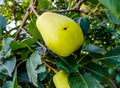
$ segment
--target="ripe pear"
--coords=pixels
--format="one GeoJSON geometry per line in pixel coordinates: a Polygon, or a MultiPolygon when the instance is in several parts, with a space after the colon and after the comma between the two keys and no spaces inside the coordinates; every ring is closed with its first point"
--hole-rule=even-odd
{"type": "Polygon", "coordinates": [[[60,70],[57,74],[53,76],[53,83],[54,83],[56,88],[70,88],[69,84],[68,83],[68,74],[62,70],[60,70]]]}
{"type": "Polygon", "coordinates": [[[38,18],[36,22],[37,27],[41,34],[48,48],[58,55],[63,56],[68,56],[78,49],[79,49],[83,42],[84,38],[82,31],[79,25],[71,19],[69,17],[59,14],[50,12],[46,12],[44,13],[40,16],[38,18]]]}

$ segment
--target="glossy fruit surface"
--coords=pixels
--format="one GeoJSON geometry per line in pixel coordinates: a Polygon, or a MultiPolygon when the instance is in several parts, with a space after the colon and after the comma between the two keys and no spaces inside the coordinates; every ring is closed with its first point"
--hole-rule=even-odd
{"type": "Polygon", "coordinates": [[[70,88],[69,84],[68,83],[68,74],[61,70],[57,73],[57,74],[53,76],[53,81],[56,87],[57,88],[70,88]]]}
{"type": "Polygon", "coordinates": [[[84,38],[82,31],[78,24],[71,19],[63,15],[62,15],[55,13],[50,12],[46,12],[44,13],[40,16],[38,18],[36,22],[37,27],[41,34],[48,48],[58,55],[63,56],[68,56],[78,49],[79,49],[83,42],[84,38]]]}

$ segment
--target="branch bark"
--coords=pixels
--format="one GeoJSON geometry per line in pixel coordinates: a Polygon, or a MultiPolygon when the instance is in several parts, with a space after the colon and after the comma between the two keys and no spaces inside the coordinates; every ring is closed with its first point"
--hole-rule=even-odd
{"type": "Polygon", "coordinates": [[[83,10],[80,10],[80,5],[81,7],[82,3],[88,1],[86,0],[79,0],[74,2],[77,3],[77,6],[73,8],[66,10],[49,10],[41,9],[37,9],[38,13],[39,11],[44,12],[56,12],[60,13],[69,12],[75,12],[80,13],[89,14],[83,10]]]}
{"type": "MultiPolygon", "coordinates": [[[[17,39],[19,35],[19,34],[24,26],[30,14],[31,9],[30,11],[31,7],[31,5],[30,5],[27,10],[26,14],[25,15],[19,28],[16,33],[15,40],[17,40],[17,39]]],[[[33,6],[37,6],[38,2],[38,0],[34,0],[33,5],[33,6]]]]}
{"type": "Polygon", "coordinates": [[[74,12],[81,13],[81,12],[85,14],[86,14],[88,13],[83,10],[77,10],[79,9],[71,8],[73,9],[63,10],[49,10],[41,9],[37,9],[37,11],[44,12],[56,12],[60,13],[69,12],[74,12]]]}
{"type": "Polygon", "coordinates": [[[21,24],[19,28],[16,33],[15,40],[17,40],[20,32],[21,32],[22,29],[26,22],[26,21],[28,18],[30,14],[30,10],[27,10],[27,11],[24,18],[23,19],[21,24]]]}

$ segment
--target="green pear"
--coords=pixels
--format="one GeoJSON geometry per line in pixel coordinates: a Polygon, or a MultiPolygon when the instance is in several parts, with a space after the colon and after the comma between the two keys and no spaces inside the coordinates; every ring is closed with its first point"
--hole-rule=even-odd
{"type": "Polygon", "coordinates": [[[68,56],[78,49],[79,49],[83,42],[84,38],[82,31],[78,24],[68,17],[60,14],[50,12],[46,12],[44,13],[40,16],[38,18],[36,22],[37,27],[41,34],[48,48],[58,55],[63,56],[68,56]]]}
{"type": "Polygon", "coordinates": [[[68,74],[66,73],[62,70],[60,70],[57,74],[53,76],[53,83],[54,83],[56,88],[70,88],[69,84],[68,83],[68,74]]]}

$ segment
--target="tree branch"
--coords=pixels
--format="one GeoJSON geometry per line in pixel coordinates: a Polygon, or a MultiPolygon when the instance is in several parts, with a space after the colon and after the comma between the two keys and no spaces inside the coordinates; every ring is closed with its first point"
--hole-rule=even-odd
{"type": "Polygon", "coordinates": [[[110,79],[109,78],[109,82],[113,85],[114,88],[118,88],[117,87],[114,82],[110,79]]]}
{"type": "MultiPolygon", "coordinates": [[[[30,14],[31,9],[30,11],[31,7],[31,5],[30,5],[27,10],[26,14],[25,15],[19,28],[16,33],[15,40],[17,40],[17,39],[19,35],[19,34],[24,26],[26,22],[26,21],[28,18],[30,14]]],[[[33,5],[34,6],[36,6],[38,4],[38,0],[34,0],[33,5]]]]}
{"type": "Polygon", "coordinates": [[[83,2],[88,1],[86,0],[79,0],[74,2],[77,3],[77,6],[73,8],[66,10],[49,10],[41,9],[37,9],[38,13],[39,11],[44,12],[56,12],[60,13],[69,12],[74,12],[81,13],[81,12],[85,14],[89,14],[83,10],[80,10],[80,6],[81,6],[83,2]]]}
{"type": "Polygon", "coordinates": [[[68,12],[72,11],[70,12],[75,12],[80,13],[81,12],[85,14],[86,14],[88,13],[83,10],[79,10],[74,8],[71,9],[65,10],[49,10],[41,9],[37,9],[38,13],[39,11],[42,12],[56,12],[61,13],[68,12]]]}
{"type": "Polygon", "coordinates": [[[18,37],[20,32],[21,32],[21,31],[23,27],[26,22],[26,21],[30,14],[30,10],[28,9],[25,15],[25,17],[24,17],[20,26],[16,33],[15,39],[16,41],[18,37]]]}
{"type": "Polygon", "coordinates": [[[88,0],[78,0],[78,2],[76,3],[78,3],[76,7],[77,10],[79,10],[83,2],[86,2],[88,0]]]}

